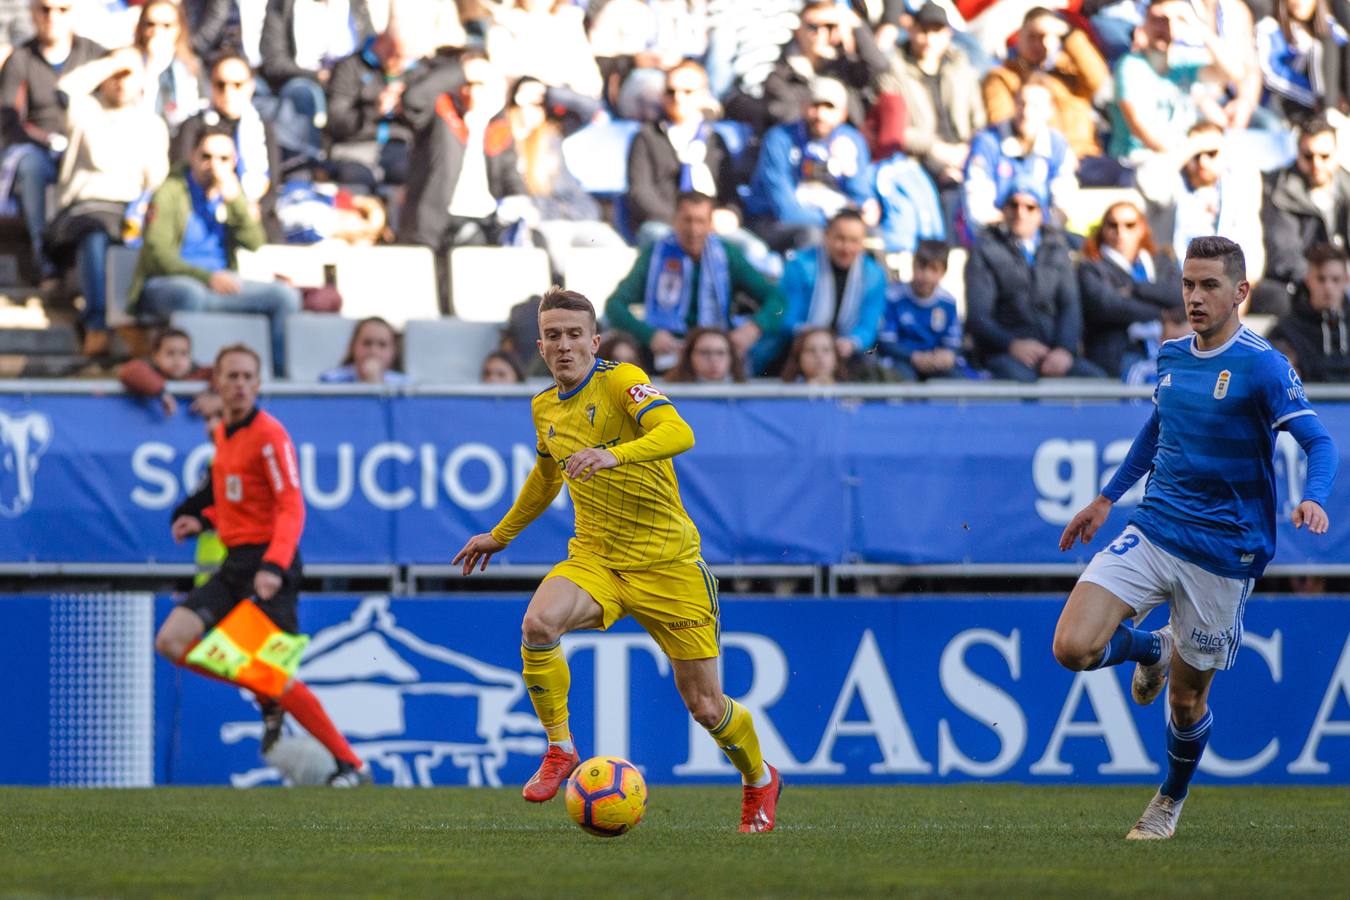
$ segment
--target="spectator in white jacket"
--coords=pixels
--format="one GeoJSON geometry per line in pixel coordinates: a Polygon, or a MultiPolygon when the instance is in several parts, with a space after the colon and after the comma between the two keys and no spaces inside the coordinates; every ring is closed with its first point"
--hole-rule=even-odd
{"type": "Polygon", "coordinates": [[[1260,173],[1227,150],[1224,133],[1219,126],[1205,122],[1190,127],[1186,140],[1175,150],[1153,156],[1137,169],[1137,187],[1145,200],[1152,233],[1161,245],[1171,247],[1176,259],[1184,259],[1189,241],[1197,236],[1220,235],[1241,244],[1246,254],[1248,278],[1254,285],[1264,273],[1265,259],[1261,221],[1262,185],[1260,173]]]}

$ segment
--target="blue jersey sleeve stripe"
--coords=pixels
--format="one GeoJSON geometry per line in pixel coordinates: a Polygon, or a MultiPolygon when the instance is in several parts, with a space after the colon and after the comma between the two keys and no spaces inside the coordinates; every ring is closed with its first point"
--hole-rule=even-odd
{"type": "Polygon", "coordinates": [[[662,406],[673,405],[667,400],[661,399],[654,401],[638,412],[635,417],[635,421],[640,423],[642,417],[648,412],[655,408],[662,406]]]}
{"type": "Polygon", "coordinates": [[[1315,410],[1309,409],[1300,409],[1287,414],[1275,420],[1272,424],[1272,429],[1278,428],[1287,421],[1301,416],[1312,415],[1316,415],[1315,410]]]}

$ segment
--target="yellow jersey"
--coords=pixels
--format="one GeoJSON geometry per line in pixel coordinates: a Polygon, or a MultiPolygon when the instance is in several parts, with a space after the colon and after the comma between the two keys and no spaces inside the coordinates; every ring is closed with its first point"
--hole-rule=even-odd
{"type": "Polygon", "coordinates": [[[523,493],[492,535],[506,543],[545,508],[566,478],[575,513],[575,536],[569,543],[569,558],[589,558],[612,570],[643,570],[670,566],[698,559],[700,550],[699,533],[683,507],[671,457],[692,444],[692,434],[664,395],[650,383],[647,373],[634,365],[598,359],[583,383],[566,392],[554,385],[532,398],[532,411],[539,462],[534,472],[545,482],[523,493]],[[567,479],[563,471],[569,455],[586,448],[604,448],[614,453],[620,465],[595,472],[589,480],[567,479]],[[677,424],[663,430],[674,437],[665,448],[649,434],[658,425],[677,424]]]}

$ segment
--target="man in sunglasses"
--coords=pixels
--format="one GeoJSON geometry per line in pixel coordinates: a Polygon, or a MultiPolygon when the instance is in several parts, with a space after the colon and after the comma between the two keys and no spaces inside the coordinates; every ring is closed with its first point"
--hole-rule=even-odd
{"type": "Polygon", "coordinates": [[[1043,378],[1104,376],[1104,371],[1079,355],[1082,329],[1082,313],[1078,281],[1063,232],[1046,222],[1048,201],[1043,184],[1025,175],[1012,182],[1001,199],[1002,222],[984,231],[976,240],[967,263],[965,278],[968,309],[966,327],[985,366],[996,378],[1031,383],[1043,378]]]}
{"type": "Polygon", "coordinates": [[[1268,263],[1265,281],[1252,293],[1253,312],[1280,314],[1287,311],[1308,270],[1305,255],[1315,245],[1326,244],[1345,249],[1350,241],[1350,175],[1338,165],[1337,135],[1327,119],[1319,116],[1305,122],[1298,131],[1297,155],[1292,166],[1264,175],[1264,197],[1261,215],[1268,263]]]}
{"type": "Polygon", "coordinates": [[[189,165],[199,138],[208,127],[221,126],[232,131],[236,147],[236,171],[245,195],[258,209],[271,238],[281,240],[280,229],[275,220],[275,190],[281,177],[282,151],[271,124],[262,118],[252,104],[255,82],[251,66],[241,53],[230,51],[219,56],[211,63],[209,82],[209,106],[185,121],[178,130],[171,148],[171,158],[175,164],[189,165]]]}
{"type": "Polygon", "coordinates": [[[1218,234],[1240,244],[1246,251],[1247,278],[1255,285],[1265,269],[1260,212],[1260,177],[1256,170],[1226,148],[1222,127],[1205,121],[1189,128],[1187,138],[1176,149],[1154,156],[1137,170],[1137,187],[1147,203],[1146,213],[1158,243],[1172,248],[1174,259],[1183,260],[1191,239],[1218,234]]]}
{"type": "Polygon", "coordinates": [[[810,96],[813,81],[820,76],[836,79],[848,87],[848,95],[845,110],[847,120],[856,127],[862,127],[865,114],[862,97],[874,80],[888,69],[888,59],[878,47],[869,28],[849,7],[830,0],[809,0],[800,13],[800,23],[791,41],[765,81],[763,96],[755,115],[745,118],[729,107],[729,116],[747,119],[760,132],[775,124],[794,122],[801,118],[803,105],[810,96]]]}
{"type": "Polygon", "coordinates": [[[0,164],[0,196],[13,197],[21,210],[32,246],[33,274],[40,279],[53,276],[54,270],[42,252],[42,232],[47,220],[46,190],[56,183],[61,156],[68,143],[65,107],[58,94],[57,82],[62,73],[104,56],[106,48],[74,33],[73,0],[36,0],[30,5],[36,36],[14,50],[0,72],[0,134],[7,149],[0,164]]]}

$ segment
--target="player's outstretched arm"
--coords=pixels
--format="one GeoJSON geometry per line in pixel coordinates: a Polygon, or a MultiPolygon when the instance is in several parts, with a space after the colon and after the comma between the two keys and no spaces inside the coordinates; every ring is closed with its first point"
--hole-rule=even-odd
{"type": "Polygon", "coordinates": [[[506,515],[491,532],[474,535],[452,559],[452,565],[463,564],[463,575],[469,575],[477,564],[479,571],[485,570],[492,554],[504,549],[525,527],[546,510],[561,489],[563,479],[557,462],[547,456],[539,456],[519,495],[506,515]]]}
{"type": "Polygon", "coordinates": [[[489,532],[473,536],[456,555],[452,561],[452,565],[462,565],[462,575],[469,576],[477,565],[480,571],[485,571],[492,555],[506,547],[507,543],[498,540],[489,532]]]}
{"type": "Polygon", "coordinates": [[[1076,514],[1066,527],[1059,542],[1059,548],[1062,552],[1071,549],[1077,541],[1085,544],[1091,541],[1109,515],[1113,502],[1104,495],[1100,495],[1076,514]]]}

